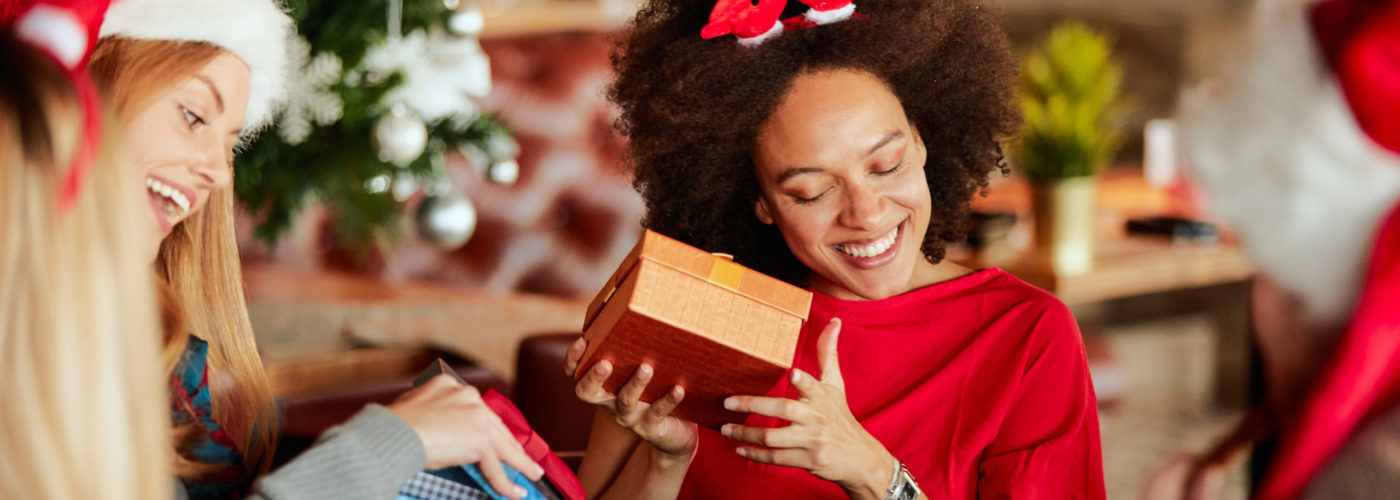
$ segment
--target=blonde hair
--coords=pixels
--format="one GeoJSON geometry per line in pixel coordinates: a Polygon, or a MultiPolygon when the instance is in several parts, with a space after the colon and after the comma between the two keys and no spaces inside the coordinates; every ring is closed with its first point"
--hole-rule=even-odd
{"type": "Polygon", "coordinates": [[[136,201],[119,154],[106,147],[115,143],[110,127],[97,161],[82,184],[76,203],[64,213],[58,213],[58,189],[80,140],[83,112],[74,88],[55,63],[5,30],[0,35],[0,122],[0,234],[5,234],[0,250],[0,408],[0,498],[86,498],[141,499],[171,497],[169,403],[160,369],[158,328],[150,272],[144,267],[136,201]]]}
{"type": "MultiPolygon", "coordinates": [[[[156,272],[166,280],[174,296],[166,305],[179,308],[179,315],[192,329],[193,334],[207,341],[210,347],[208,366],[214,419],[233,437],[250,472],[266,472],[275,449],[277,419],[270,385],[255,345],[242,284],[240,262],[234,232],[233,196],[230,188],[212,192],[205,208],[178,225],[162,243],[156,263],[156,272]]],[[[129,120],[174,87],[190,77],[224,51],[210,43],[139,40],[111,37],[99,41],[88,69],[123,121],[129,120]]],[[[174,359],[183,348],[185,336],[178,334],[167,336],[167,361],[174,359]]],[[[199,475],[201,470],[180,466],[176,472],[187,479],[199,475]]]]}

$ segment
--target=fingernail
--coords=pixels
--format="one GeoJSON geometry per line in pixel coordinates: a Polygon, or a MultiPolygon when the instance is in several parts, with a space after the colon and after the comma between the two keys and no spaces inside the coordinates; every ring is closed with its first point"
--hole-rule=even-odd
{"type": "Polygon", "coordinates": [[[672,394],[673,398],[678,400],[684,397],[684,389],[679,386],[675,386],[672,390],[672,394]]]}
{"type": "Polygon", "coordinates": [[[721,427],[721,434],[726,437],[731,437],[732,433],[733,433],[731,424],[727,424],[721,427]]]}
{"type": "Polygon", "coordinates": [[[739,407],[738,402],[735,398],[727,398],[724,402],[724,407],[729,410],[735,410],[739,407]]]}
{"type": "Polygon", "coordinates": [[[802,378],[802,372],[794,370],[791,375],[791,381],[794,383],[799,383],[802,378]]]}
{"type": "Polygon", "coordinates": [[[598,363],[593,369],[595,373],[600,375],[605,374],[608,370],[608,365],[606,361],[598,363]]]}
{"type": "Polygon", "coordinates": [[[517,498],[524,498],[527,494],[526,490],[520,486],[516,486],[513,488],[514,496],[517,498]]]}
{"type": "Polygon", "coordinates": [[[644,364],[639,367],[639,377],[643,379],[649,378],[652,375],[653,371],[649,365],[644,364]]]}
{"type": "Polygon", "coordinates": [[[742,447],[738,448],[736,448],[736,453],[741,456],[746,457],[747,457],[747,449],[742,447]]]}

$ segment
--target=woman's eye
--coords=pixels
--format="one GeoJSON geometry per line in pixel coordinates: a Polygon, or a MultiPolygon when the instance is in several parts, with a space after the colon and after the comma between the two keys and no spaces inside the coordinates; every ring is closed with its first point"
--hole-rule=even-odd
{"type": "Polygon", "coordinates": [[[903,163],[901,162],[887,169],[873,172],[876,175],[884,176],[891,175],[900,171],[903,167],[903,163]]]}
{"type": "Polygon", "coordinates": [[[192,128],[197,125],[205,123],[203,118],[182,106],[180,109],[188,125],[192,128]]]}
{"type": "Polygon", "coordinates": [[[823,191],[816,195],[809,198],[791,194],[789,195],[795,203],[800,204],[810,204],[815,202],[821,198],[827,191],[823,191]]]}

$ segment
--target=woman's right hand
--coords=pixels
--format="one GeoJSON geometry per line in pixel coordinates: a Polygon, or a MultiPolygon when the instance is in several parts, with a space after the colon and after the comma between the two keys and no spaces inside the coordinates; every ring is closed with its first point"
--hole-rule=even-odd
{"type": "MultiPolygon", "coordinates": [[[[630,430],[649,443],[659,452],[671,457],[689,460],[694,454],[698,445],[697,425],[670,415],[684,398],[684,388],[675,386],[662,397],[651,403],[639,401],[654,374],[654,369],[650,365],[642,364],[623,387],[615,394],[607,391],[602,385],[613,374],[613,366],[608,360],[604,360],[595,364],[576,384],[576,395],[583,401],[603,407],[612,415],[619,426],[630,430]]],[[[566,374],[573,376],[587,347],[587,341],[581,337],[570,347],[566,360],[566,374]]]]}
{"type": "Polygon", "coordinates": [[[423,444],[427,457],[426,467],[431,470],[465,464],[477,464],[483,475],[494,490],[512,498],[524,498],[527,491],[510,480],[501,464],[507,464],[533,481],[540,479],[544,469],[529,457],[501,420],[483,401],[476,388],[459,383],[449,375],[443,374],[404,394],[386,407],[412,428],[423,444]]]}

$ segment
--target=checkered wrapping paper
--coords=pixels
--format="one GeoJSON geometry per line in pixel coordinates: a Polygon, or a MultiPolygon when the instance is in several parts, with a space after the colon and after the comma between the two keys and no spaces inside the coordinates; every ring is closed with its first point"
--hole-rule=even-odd
{"type": "Polygon", "coordinates": [[[401,488],[398,495],[398,500],[492,500],[492,496],[480,489],[453,481],[424,472],[419,472],[408,480],[401,488]]]}

